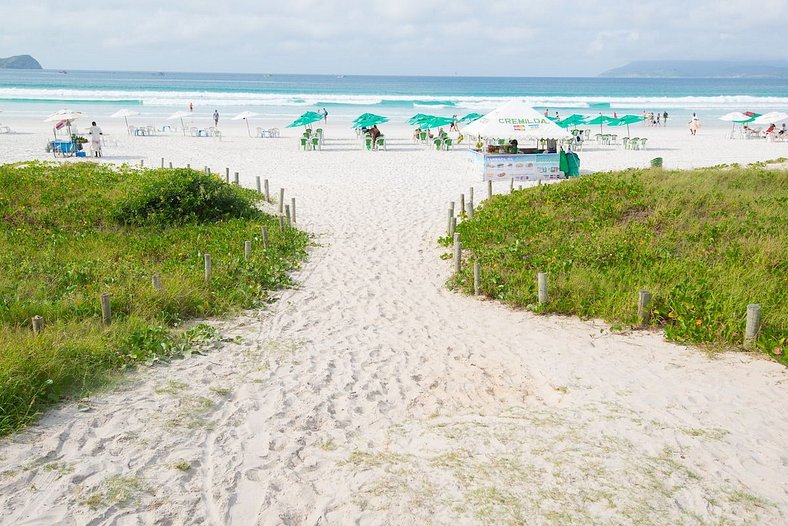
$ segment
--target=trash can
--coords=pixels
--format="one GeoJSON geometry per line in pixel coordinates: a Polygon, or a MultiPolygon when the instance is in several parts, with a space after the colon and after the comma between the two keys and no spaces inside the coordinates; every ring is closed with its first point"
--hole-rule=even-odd
{"type": "Polygon", "coordinates": [[[650,166],[653,168],[662,168],[663,164],[663,158],[659,157],[655,158],[650,161],[650,166]]]}
{"type": "Polygon", "coordinates": [[[580,174],[580,159],[578,155],[574,152],[570,152],[566,154],[567,168],[568,168],[567,175],[569,177],[578,177],[580,174]]]}

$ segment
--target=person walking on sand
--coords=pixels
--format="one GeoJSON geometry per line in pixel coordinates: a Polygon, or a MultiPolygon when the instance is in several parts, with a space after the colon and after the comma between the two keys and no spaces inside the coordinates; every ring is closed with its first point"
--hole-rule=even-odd
{"type": "Polygon", "coordinates": [[[667,122],[668,116],[668,112],[666,111],[664,111],[662,115],[663,119],[662,118],[663,127],[665,127],[667,122]]]}
{"type": "Polygon", "coordinates": [[[693,113],[692,117],[688,124],[689,129],[692,136],[696,135],[698,130],[700,127],[700,121],[696,115],[697,114],[693,113]]]}
{"type": "Polygon", "coordinates": [[[101,140],[102,132],[101,128],[97,126],[97,122],[93,121],[91,127],[89,128],[89,132],[91,140],[91,155],[95,157],[102,157],[102,149],[101,140]]]}
{"type": "Polygon", "coordinates": [[[190,102],[188,108],[189,106],[189,111],[192,112],[193,110],[193,106],[192,102],[190,102]]]}
{"type": "Polygon", "coordinates": [[[322,112],[324,120],[324,124],[327,124],[327,119],[328,113],[325,107],[322,110],[322,112]]]}
{"type": "Polygon", "coordinates": [[[219,115],[218,110],[215,110],[213,114],[213,118],[215,125],[215,127],[219,127],[218,126],[219,115]]]}

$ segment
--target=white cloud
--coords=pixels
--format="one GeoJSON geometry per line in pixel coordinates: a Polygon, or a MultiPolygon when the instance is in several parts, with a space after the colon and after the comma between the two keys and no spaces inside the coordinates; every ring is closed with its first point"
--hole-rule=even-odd
{"type": "Polygon", "coordinates": [[[334,0],[286,0],[282,2],[251,0],[137,0],[133,2],[112,1],[65,10],[61,1],[43,0],[12,5],[10,0],[0,0],[0,20],[4,21],[0,42],[0,56],[30,52],[48,68],[117,69],[318,73],[518,75],[591,75],[633,60],[656,59],[701,59],[784,58],[784,46],[779,45],[788,11],[787,0],[659,0],[556,0],[551,3],[455,0],[405,0],[363,3],[334,0]]]}

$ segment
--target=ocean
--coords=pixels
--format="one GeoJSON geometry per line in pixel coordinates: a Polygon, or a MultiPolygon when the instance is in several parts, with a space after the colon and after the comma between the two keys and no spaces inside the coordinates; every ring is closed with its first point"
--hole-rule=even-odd
{"type": "Polygon", "coordinates": [[[195,113],[212,113],[216,108],[225,116],[247,110],[278,118],[296,117],[305,111],[326,108],[330,116],[351,119],[364,112],[378,113],[393,119],[405,119],[418,112],[449,116],[490,110],[513,98],[525,99],[532,107],[565,116],[571,113],[590,115],[619,113],[668,112],[671,116],[683,118],[695,112],[703,119],[713,119],[731,111],[788,111],[788,81],[783,79],[642,79],[592,77],[572,78],[502,77],[452,77],[225,74],[103,71],[0,70],[0,109],[7,115],[42,117],[63,108],[107,116],[122,108],[134,109],[144,115],[160,119],[193,103],[195,113]]]}

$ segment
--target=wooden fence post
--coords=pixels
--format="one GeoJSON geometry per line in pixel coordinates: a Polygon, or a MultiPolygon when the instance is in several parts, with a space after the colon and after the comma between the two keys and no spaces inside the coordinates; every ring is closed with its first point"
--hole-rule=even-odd
{"type": "Polygon", "coordinates": [[[258,193],[262,193],[261,182],[261,177],[257,175],[255,180],[256,182],[256,189],[258,193]]]}
{"type": "Polygon", "coordinates": [[[212,266],[211,255],[206,253],[204,256],[204,276],[205,282],[210,282],[212,274],[212,266]]]}
{"type": "Polygon", "coordinates": [[[270,248],[269,247],[269,241],[267,227],[265,226],[261,226],[261,230],[263,245],[264,249],[270,248]]]}
{"type": "Polygon", "coordinates": [[[111,295],[108,293],[102,293],[100,299],[101,308],[102,314],[102,321],[104,325],[109,325],[111,322],[111,295]]]}
{"type": "Polygon", "coordinates": [[[285,232],[285,218],[283,214],[281,214],[278,216],[279,220],[280,232],[283,233],[285,232]]]}
{"type": "Polygon", "coordinates": [[[293,198],[291,198],[291,206],[292,222],[296,224],[296,200],[293,196],[293,198]]]}
{"type": "Polygon", "coordinates": [[[266,178],[264,181],[264,190],[265,198],[266,202],[270,202],[269,182],[270,181],[266,178]]]}
{"type": "Polygon", "coordinates": [[[454,241],[454,260],[455,274],[459,274],[461,270],[462,246],[459,233],[454,233],[453,237],[454,241]]]}
{"type": "Polygon", "coordinates": [[[234,172],[234,184],[239,185],[239,172],[234,172]]]}
{"type": "Polygon", "coordinates": [[[230,171],[229,167],[226,167],[226,178],[225,176],[226,183],[228,183],[229,185],[230,179],[230,171]]]}
{"type": "Polygon", "coordinates": [[[493,195],[492,180],[488,180],[487,183],[487,190],[488,198],[489,200],[492,196],[493,195]]]}
{"type": "Polygon", "coordinates": [[[285,192],[285,188],[280,188],[279,203],[279,213],[282,214],[284,213],[284,206],[285,192]]]}
{"type": "Polygon", "coordinates": [[[151,278],[152,288],[153,286],[154,290],[160,291],[162,287],[161,284],[161,279],[159,274],[153,274],[151,278]]]}
{"type": "Polygon", "coordinates": [[[165,159],[163,156],[161,159],[161,168],[165,168],[165,159]]]}
{"type": "Polygon", "coordinates": [[[538,272],[538,304],[546,304],[548,301],[548,295],[547,274],[543,272],[538,272]]]}
{"type": "Polygon", "coordinates": [[[746,326],[745,330],[744,343],[746,347],[751,347],[755,341],[760,328],[761,310],[759,304],[748,304],[747,309],[746,326]]]}
{"type": "Polygon", "coordinates": [[[252,249],[250,240],[245,240],[244,245],[244,256],[247,261],[251,256],[251,249],[252,249]]]}
{"type": "Polygon", "coordinates": [[[650,314],[649,305],[651,301],[652,295],[650,291],[644,290],[639,290],[638,309],[638,322],[641,326],[649,324],[650,318],[650,314]]]}
{"type": "Polygon", "coordinates": [[[39,315],[35,315],[32,319],[32,329],[34,334],[36,335],[40,334],[43,330],[44,322],[43,318],[39,315]]]}

